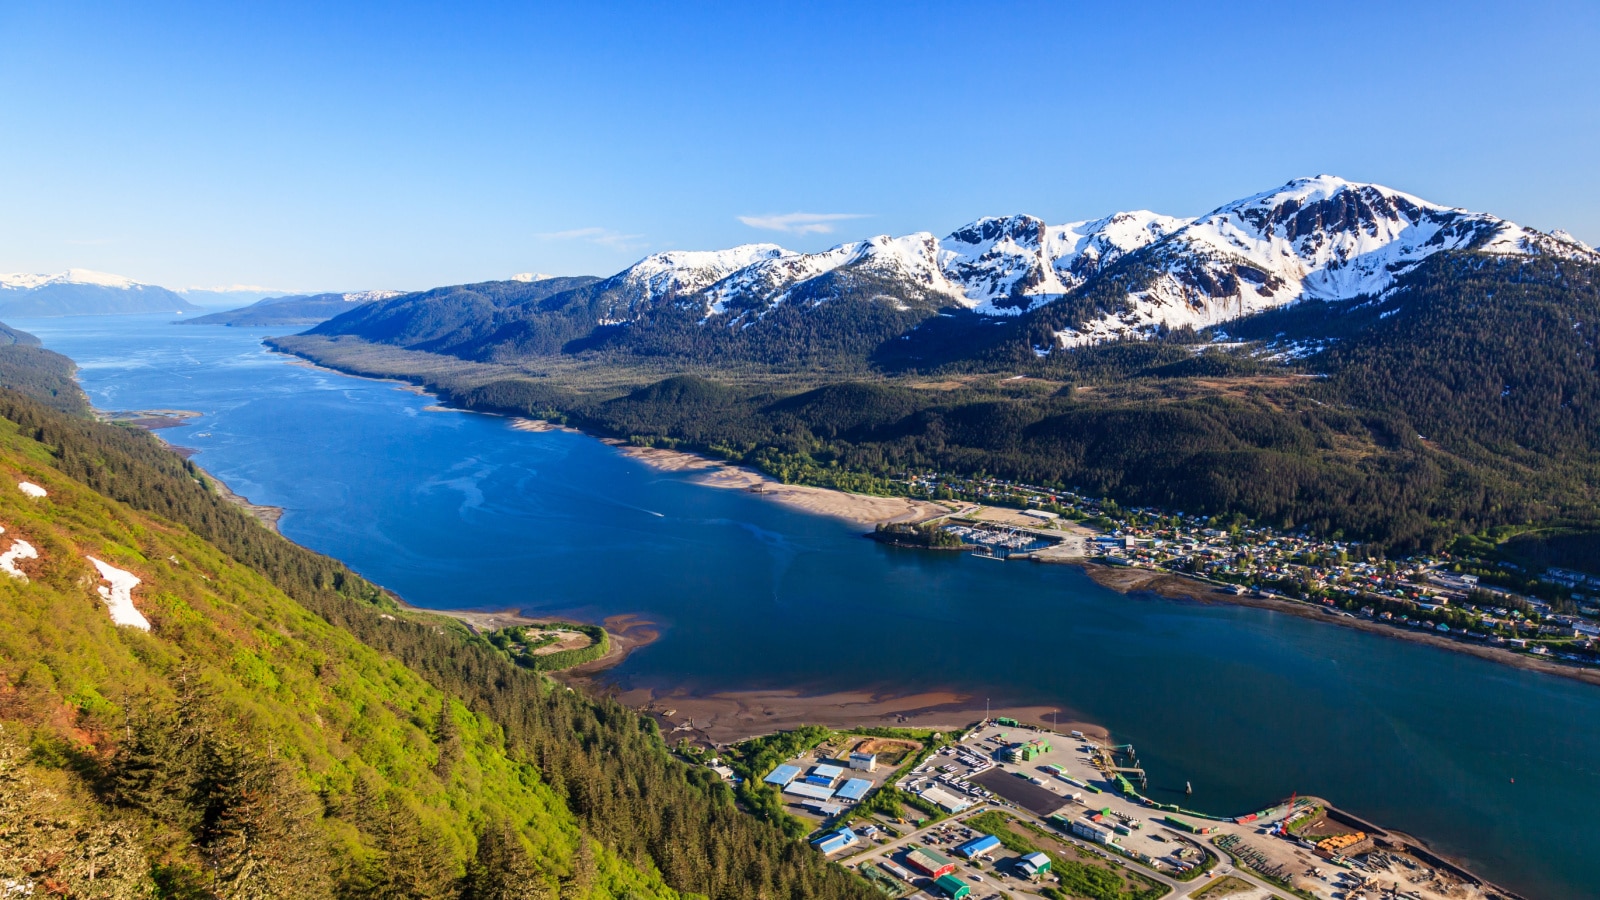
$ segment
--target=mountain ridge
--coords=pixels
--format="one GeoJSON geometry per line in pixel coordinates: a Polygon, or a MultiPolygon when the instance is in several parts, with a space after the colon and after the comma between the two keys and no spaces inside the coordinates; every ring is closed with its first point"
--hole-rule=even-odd
{"type": "MultiPolygon", "coordinates": [[[[798,253],[774,244],[748,244],[720,251],[669,251],[652,254],[620,272],[568,291],[542,291],[537,304],[504,304],[458,321],[457,336],[433,326],[424,342],[372,334],[359,319],[336,317],[315,329],[320,334],[345,334],[482,361],[508,361],[553,353],[616,352],[672,357],[675,353],[792,366],[817,356],[804,348],[783,349],[785,337],[851,347],[839,362],[861,368],[899,339],[919,343],[929,328],[946,333],[956,326],[935,319],[960,319],[975,347],[989,336],[977,333],[993,322],[1025,322],[1028,348],[1040,355],[1127,339],[1148,340],[1173,329],[1207,329],[1307,300],[1342,301],[1381,294],[1399,278],[1439,252],[1600,260],[1600,254],[1564,232],[1542,233],[1497,217],[1436,204],[1390,188],[1323,175],[1301,179],[1222,205],[1198,218],[1178,218],[1141,210],[1053,226],[1030,215],[982,218],[939,238],[928,232],[847,242],[816,253],[798,253]]],[[[439,292],[468,293],[498,282],[402,295],[387,301],[386,319],[438,323],[439,292]]]]}

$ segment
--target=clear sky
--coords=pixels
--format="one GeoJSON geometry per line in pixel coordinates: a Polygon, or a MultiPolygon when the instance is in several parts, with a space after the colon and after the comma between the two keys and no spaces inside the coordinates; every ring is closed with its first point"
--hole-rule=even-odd
{"type": "Polygon", "coordinates": [[[1332,172],[1600,242],[1600,10],[1597,2],[1279,3],[762,3],[521,4],[0,2],[0,271],[52,272],[76,265],[174,287],[250,284],[285,289],[419,288],[530,272],[611,274],[647,252],[772,240],[806,251],[877,233],[947,232],[979,216],[1028,212],[1059,223],[1137,207],[1190,216],[1302,175],[1332,172]]]}

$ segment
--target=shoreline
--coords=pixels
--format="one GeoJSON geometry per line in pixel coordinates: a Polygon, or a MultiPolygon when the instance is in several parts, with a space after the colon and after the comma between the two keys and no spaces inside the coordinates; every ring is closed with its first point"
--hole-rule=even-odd
{"type": "MultiPolygon", "coordinates": [[[[749,490],[802,512],[839,518],[860,526],[918,521],[954,513],[959,509],[932,501],[854,494],[830,488],[774,482],[757,471],[688,451],[636,446],[616,438],[598,435],[543,420],[459,407],[448,408],[511,419],[513,429],[532,432],[561,431],[589,436],[659,471],[704,471],[691,481],[711,487],[749,490]]],[[[1385,625],[1369,620],[1327,615],[1312,605],[1294,601],[1225,593],[1208,582],[1165,570],[1104,566],[1087,557],[1063,556],[1035,561],[1081,566],[1097,584],[1122,593],[1145,589],[1169,599],[1226,603],[1293,614],[1331,625],[1341,625],[1374,634],[1471,655],[1487,661],[1600,686],[1600,670],[1575,667],[1498,648],[1385,625]]],[[[300,364],[356,378],[396,383],[409,392],[439,397],[438,392],[400,375],[378,375],[347,371],[264,341],[265,347],[300,364]]]]}
{"type": "MultiPolygon", "coordinates": [[[[165,441],[161,441],[168,449],[195,467],[205,483],[226,501],[239,507],[266,527],[281,535],[279,523],[285,511],[282,507],[254,503],[244,496],[237,493],[226,483],[193,459],[200,450],[165,441]]],[[[159,429],[188,426],[188,419],[202,417],[204,413],[185,410],[150,410],[131,413],[137,418],[121,418],[112,413],[95,410],[96,414],[104,421],[131,425],[151,433],[159,429]]]]}
{"type": "Polygon", "coordinates": [[[1088,560],[1074,560],[1096,584],[1124,594],[1143,590],[1169,599],[1208,603],[1223,603],[1290,614],[1328,625],[1341,626],[1372,634],[1474,656],[1489,662],[1600,686],[1600,670],[1575,667],[1488,645],[1471,643],[1426,632],[1402,628],[1359,617],[1330,616],[1322,611],[1323,607],[1297,601],[1228,593],[1207,582],[1177,573],[1136,567],[1105,566],[1088,560]]]}
{"type": "Polygon", "coordinates": [[[650,644],[660,638],[660,631],[656,623],[635,614],[622,614],[610,616],[597,623],[581,621],[575,617],[554,615],[527,616],[515,609],[493,611],[431,609],[412,605],[385,588],[385,593],[407,612],[446,617],[462,622],[475,634],[518,625],[542,625],[557,622],[591,625],[597,624],[606,630],[610,648],[606,654],[594,660],[569,668],[544,673],[551,677],[589,687],[594,684],[599,674],[621,663],[632,651],[650,644]]]}

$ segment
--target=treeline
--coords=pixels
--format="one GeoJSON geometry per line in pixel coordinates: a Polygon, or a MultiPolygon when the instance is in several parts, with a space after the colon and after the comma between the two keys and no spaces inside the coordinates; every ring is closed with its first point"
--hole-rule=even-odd
{"type": "MultiPolygon", "coordinates": [[[[508,754],[536,765],[543,781],[580,822],[587,838],[624,860],[659,871],[668,884],[684,892],[719,898],[840,898],[868,896],[867,887],[773,826],[742,813],[731,791],[712,773],[676,762],[663,744],[653,722],[612,701],[587,699],[509,663],[495,648],[457,628],[442,628],[435,619],[404,616],[382,593],[337,562],[280,538],[206,488],[196,469],[143,432],[76,419],[48,409],[12,392],[0,392],[0,416],[17,424],[21,433],[53,449],[53,466],[106,496],[179,523],[268,580],[314,613],[423,676],[431,685],[502,728],[508,754]]],[[[415,893],[369,895],[443,897],[458,889],[452,885],[415,893]]],[[[493,857],[496,838],[491,834],[479,844],[493,857]]],[[[587,897],[588,886],[572,894],[587,897]]]]}
{"type": "Polygon", "coordinates": [[[757,466],[782,479],[869,491],[892,491],[908,472],[984,475],[1111,497],[1124,506],[1149,506],[1215,516],[1238,512],[1279,528],[1301,528],[1394,548],[1437,548],[1461,532],[1550,513],[1549,503],[1497,474],[1429,451],[1406,420],[1392,413],[1351,411],[1293,391],[1266,398],[1209,395],[1161,402],[1082,400],[1069,391],[1031,392],[973,388],[933,391],[879,382],[840,383],[785,397],[682,375],[607,401],[587,402],[535,381],[507,380],[460,392],[451,398],[467,406],[549,417],[554,411],[583,428],[635,441],[695,450],[757,466]]]}
{"type": "Polygon", "coordinates": [[[610,636],[602,626],[572,623],[550,623],[542,626],[514,626],[494,631],[485,636],[489,643],[501,651],[516,664],[534,671],[547,672],[564,670],[600,659],[610,651],[610,636]],[[542,647],[559,640],[558,632],[553,629],[582,633],[590,638],[591,643],[583,647],[542,654],[535,652],[542,647]],[[549,632],[538,641],[530,643],[524,638],[526,631],[541,628],[549,632]]]}

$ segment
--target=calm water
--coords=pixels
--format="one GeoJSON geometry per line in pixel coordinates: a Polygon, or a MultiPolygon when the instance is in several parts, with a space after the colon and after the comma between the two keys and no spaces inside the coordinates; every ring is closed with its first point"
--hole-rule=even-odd
{"type": "Polygon", "coordinates": [[[865,688],[907,691],[950,689],[992,698],[995,704],[1057,704],[1135,744],[1156,788],[1194,782],[1192,806],[1227,815],[1257,809],[1295,792],[1320,794],[1382,824],[1417,834],[1494,878],[1537,897],[1599,896],[1594,866],[1600,844],[1592,823],[1600,802],[1600,692],[1597,688],[1272,612],[1117,594],[1100,588],[1075,569],[896,551],[859,538],[859,529],[645,468],[586,436],[516,432],[501,418],[426,410],[433,399],[294,363],[259,346],[263,331],[168,325],[164,316],[13,321],[79,362],[83,386],[100,409],[179,408],[206,414],[161,436],[200,451],[197,461],[255,502],[285,507],[282,532],[428,608],[510,607],[591,616],[636,612],[665,625],[660,641],[634,654],[614,674],[624,686],[723,690],[798,687],[819,692],[865,688]]]}

